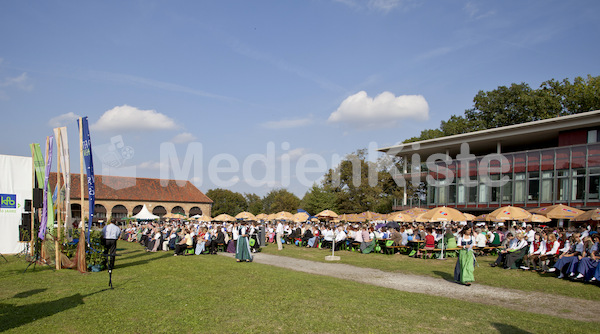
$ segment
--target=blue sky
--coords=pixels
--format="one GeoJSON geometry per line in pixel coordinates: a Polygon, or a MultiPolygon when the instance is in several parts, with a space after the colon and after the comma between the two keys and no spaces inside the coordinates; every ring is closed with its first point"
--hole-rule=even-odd
{"type": "Polygon", "coordinates": [[[219,186],[236,191],[263,194],[274,188],[286,187],[300,196],[339,158],[360,148],[387,146],[419,134],[422,129],[438,127],[440,122],[471,107],[476,92],[523,81],[536,88],[545,80],[600,74],[598,1],[406,1],[384,0],[232,1],[1,1],[0,6],[0,114],[5,125],[0,133],[0,154],[30,155],[28,143],[43,142],[56,125],[68,126],[72,171],[79,172],[76,116],[89,116],[97,173],[161,178],[161,166],[172,178],[192,180],[203,191],[219,186]],[[120,148],[111,152],[111,141],[128,148],[126,155],[120,148]]]}

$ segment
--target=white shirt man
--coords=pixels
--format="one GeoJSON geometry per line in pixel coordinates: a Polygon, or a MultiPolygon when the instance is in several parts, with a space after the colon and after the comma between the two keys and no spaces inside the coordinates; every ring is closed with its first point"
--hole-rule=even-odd
{"type": "Polygon", "coordinates": [[[104,227],[102,231],[102,235],[105,240],[105,249],[104,254],[108,256],[108,262],[110,266],[109,269],[114,268],[114,266],[116,251],[117,239],[120,237],[121,231],[119,227],[115,225],[112,219],[108,225],[104,227]]]}
{"type": "Polygon", "coordinates": [[[535,238],[535,230],[532,229],[531,226],[529,226],[527,227],[526,236],[527,241],[530,245],[534,242],[535,238]]]}
{"type": "Polygon", "coordinates": [[[282,250],[283,248],[282,244],[282,240],[284,232],[284,227],[282,222],[280,221],[279,221],[276,228],[276,240],[278,248],[278,250],[282,250]]]}
{"type": "Polygon", "coordinates": [[[337,234],[335,234],[335,243],[333,247],[335,247],[335,250],[339,249],[339,248],[345,241],[347,237],[346,233],[344,231],[343,227],[339,226],[337,230],[337,234]]]}
{"type": "Polygon", "coordinates": [[[336,243],[342,241],[346,240],[347,236],[342,227],[338,228],[338,233],[335,237],[335,241],[336,243]]]}

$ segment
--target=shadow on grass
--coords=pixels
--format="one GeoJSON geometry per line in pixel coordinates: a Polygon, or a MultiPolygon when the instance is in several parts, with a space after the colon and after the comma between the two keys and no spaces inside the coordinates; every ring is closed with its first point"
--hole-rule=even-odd
{"type": "Polygon", "coordinates": [[[150,253],[143,250],[136,250],[138,251],[133,251],[121,253],[116,253],[122,258],[128,260],[140,257],[147,256],[154,253],[150,253]]]}
{"type": "Polygon", "coordinates": [[[12,269],[4,270],[0,276],[1,277],[16,275],[21,274],[34,273],[46,271],[55,271],[54,267],[44,264],[36,264],[34,267],[33,263],[28,269],[29,262],[23,262],[19,264],[17,265],[19,265],[18,269],[12,269]]]}
{"type": "Polygon", "coordinates": [[[43,292],[47,290],[48,289],[44,288],[42,289],[35,289],[18,293],[14,296],[12,297],[15,298],[26,298],[33,295],[43,292]]]}
{"type": "MultiPolygon", "coordinates": [[[[110,290],[111,289],[104,289],[84,295],[78,293],[71,296],[65,297],[52,301],[41,302],[24,305],[16,305],[8,303],[0,303],[0,332],[19,327],[35,321],[61,312],[70,309],[74,308],[84,303],[83,299],[98,293],[110,290]]],[[[47,289],[36,289],[24,292],[15,295],[16,298],[24,298],[46,290],[47,289]]]]}
{"type": "Polygon", "coordinates": [[[117,253],[118,253],[122,255],[130,254],[135,253],[142,252],[142,250],[132,250],[125,252],[120,252],[120,249],[117,249],[117,253]]]}
{"type": "Polygon", "coordinates": [[[499,333],[504,334],[512,333],[513,334],[531,334],[531,332],[523,330],[514,326],[505,324],[497,323],[491,323],[498,331],[499,333]]]}
{"type": "Polygon", "coordinates": [[[433,274],[440,277],[445,280],[450,282],[454,282],[454,278],[453,274],[447,273],[448,272],[437,271],[433,271],[433,274]]]}
{"type": "MultiPolygon", "coordinates": [[[[148,255],[149,257],[145,259],[131,262],[119,263],[120,262],[117,258],[117,260],[115,263],[115,268],[116,270],[125,268],[133,266],[145,264],[151,261],[174,256],[171,252],[167,252],[158,256],[154,256],[150,257],[149,254],[143,253],[144,255],[148,255]]],[[[126,259],[128,260],[134,257],[128,257],[126,259]]],[[[138,257],[137,254],[135,257],[138,257]]]]}
{"type": "Polygon", "coordinates": [[[0,331],[4,331],[22,326],[29,323],[58,313],[78,306],[83,304],[83,296],[79,294],[77,294],[52,301],[36,303],[18,306],[13,304],[5,303],[0,303],[0,331]]]}

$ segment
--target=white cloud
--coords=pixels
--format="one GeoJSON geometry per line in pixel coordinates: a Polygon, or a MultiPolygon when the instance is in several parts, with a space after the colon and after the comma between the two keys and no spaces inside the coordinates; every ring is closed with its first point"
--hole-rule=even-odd
{"type": "Polygon", "coordinates": [[[435,49],[434,49],[424,53],[418,56],[417,57],[418,60],[427,60],[432,58],[436,58],[444,56],[454,50],[450,47],[440,47],[435,49]]]}
{"type": "MultiPolygon", "coordinates": [[[[24,72],[20,75],[16,77],[6,77],[0,80],[0,88],[15,88],[19,90],[26,91],[32,91],[34,86],[30,82],[27,73],[24,72]]],[[[10,95],[4,90],[0,90],[0,100],[8,100],[10,95]]],[[[0,59],[0,64],[2,63],[2,59],[0,59]]]]}
{"type": "Polygon", "coordinates": [[[247,44],[235,37],[221,31],[215,30],[214,32],[235,52],[249,58],[265,62],[283,71],[288,72],[315,83],[324,89],[336,92],[342,92],[346,90],[344,88],[316,73],[290,63],[285,59],[272,54],[261,51],[247,44]]]}
{"type": "MultiPolygon", "coordinates": [[[[267,180],[262,187],[270,190],[273,189],[281,188],[282,187],[282,183],[280,181],[272,180],[267,180]]],[[[248,183],[245,179],[244,182],[248,184],[248,183]]],[[[254,182],[256,182],[255,180],[254,182]]]]}
{"type": "Polygon", "coordinates": [[[301,127],[309,125],[312,123],[312,119],[309,117],[310,118],[295,119],[287,120],[271,121],[263,123],[262,126],[266,128],[273,129],[285,129],[301,127]]]}
{"type": "Polygon", "coordinates": [[[105,112],[96,123],[92,125],[92,129],[102,131],[127,130],[169,130],[176,129],[177,127],[174,121],[169,117],[154,110],[143,110],[127,105],[115,107],[112,109],[105,112]]]}
{"type": "Polygon", "coordinates": [[[401,95],[397,97],[390,92],[384,92],[374,98],[369,97],[365,91],[361,91],[346,98],[340,105],[337,110],[330,115],[328,121],[331,123],[346,123],[358,127],[367,129],[391,127],[397,126],[402,121],[408,119],[423,121],[428,119],[429,107],[427,102],[423,96],[419,95],[401,95]]]}
{"type": "Polygon", "coordinates": [[[478,20],[492,16],[496,14],[496,10],[491,10],[483,13],[482,14],[478,4],[476,4],[472,2],[467,2],[464,7],[464,10],[471,19],[478,20]]]}
{"type": "Polygon", "coordinates": [[[93,71],[89,71],[87,75],[91,75],[93,78],[103,80],[114,82],[121,84],[136,85],[140,85],[163,90],[184,93],[203,97],[233,101],[240,101],[234,98],[215,94],[208,92],[172,83],[145,78],[131,75],[107,72],[93,71]]]}
{"type": "Polygon", "coordinates": [[[369,8],[380,10],[387,13],[388,12],[397,7],[401,5],[403,1],[401,0],[370,0],[368,4],[369,8]]]}
{"type": "Polygon", "coordinates": [[[303,155],[308,153],[308,150],[305,148],[298,148],[290,151],[288,153],[292,161],[297,159],[301,157],[303,155]]]}
{"type": "Polygon", "coordinates": [[[144,162],[143,162],[138,165],[137,164],[137,168],[151,170],[160,170],[160,169],[163,164],[162,162],[148,161],[144,162]]]}
{"type": "Polygon", "coordinates": [[[387,13],[397,8],[409,9],[415,6],[411,0],[369,0],[366,4],[362,1],[356,0],[332,0],[335,2],[343,4],[353,9],[358,10],[362,10],[366,9],[379,11],[382,12],[387,13]]]}
{"type": "Polygon", "coordinates": [[[191,133],[185,132],[177,135],[171,139],[171,142],[179,144],[188,143],[193,141],[198,138],[191,133]]]}
{"type": "Polygon", "coordinates": [[[76,120],[82,116],[80,116],[72,112],[69,112],[52,118],[48,121],[48,125],[49,125],[54,128],[57,127],[65,126],[76,121],[76,120]]]}
{"type": "Polygon", "coordinates": [[[297,148],[286,152],[278,157],[277,158],[278,161],[281,161],[284,155],[288,155],[289,159],[289,161],[295,161],[301,157],[309,152],[308,149],[304,148],[297,148]]]}
{"type": "Polygon", "coordinates": [[[356,2],[358,1],[352,0],[332,0],[335,2],[341,3],[347,6],[353,8],[357,8],[361,6],[356,2]]]}
{"type": "Polygon", "coordinates": [[[16,77],[6,77],[0,84],[1,87],[15,87],[22,90],[27,91],[31,91],[33,88],[33,84],[31,84],[27,74],[25,72],[20,75],[16,77]]]}

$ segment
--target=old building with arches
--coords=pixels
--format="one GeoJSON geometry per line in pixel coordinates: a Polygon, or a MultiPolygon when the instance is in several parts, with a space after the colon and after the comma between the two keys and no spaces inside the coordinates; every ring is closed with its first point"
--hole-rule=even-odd
{"type": "MultiPolygon", "coordinates": [[[[110,217],[120,219],[136,215],[145,204],[150,212],[161,217],[169,213],[182,214],[186,216],[203,215],[210,216],[213,201],[189,181],[169,180],[114,176],[95,175],[95,222],[104,221],[110,217]]],[[[72,219],[79,220],[81,216],[80,174],[71,174],[71,205],[72,219]]],[[[85,217],[89,213],[87,187],[84,193],[84,202],[83,209],[85,217]]],[[[56,173],[50,173],[50,185],[56,185],[56,173]]]]}

